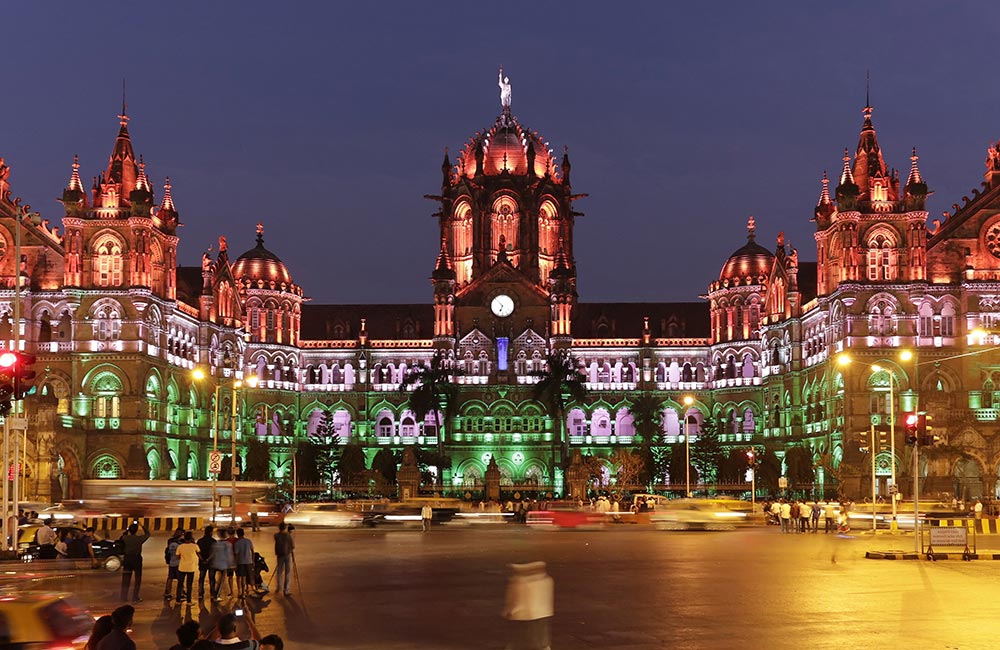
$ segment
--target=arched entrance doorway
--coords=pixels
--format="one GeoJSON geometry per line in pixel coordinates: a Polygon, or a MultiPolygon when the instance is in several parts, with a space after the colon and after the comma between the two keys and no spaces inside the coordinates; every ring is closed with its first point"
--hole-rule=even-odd
{"type": "Polygon", "coordinates": [[[954,479],[954,494],[961,502],[983,496],[983,490],[982,469],[979,463],[975,458],[967,457],[962,457],[955,463],[953,475],[954,479]]]}
{"type": "Polygon", "coordinates": [[[53,468],[50,478],[50,491],[52,503],[57,503],[64,500],[82,498],[82,475],[79,463],[73,451],[68,448],[61,448],[54,451],[53,468]]]}

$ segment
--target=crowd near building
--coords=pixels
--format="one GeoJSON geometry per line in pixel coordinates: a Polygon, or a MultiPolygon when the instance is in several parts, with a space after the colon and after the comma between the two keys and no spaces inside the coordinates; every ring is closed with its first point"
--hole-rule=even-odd
{"type": "MultiPolygon", "coordinates": [[[[174,204],[169,179],[155,188],[142,157],[136,155],[124,108],[109,161],[87,184],[74,157],[61,198],[64,213],[27,218],[9,174],[18,161],[0,161],[0,338],[11,344],[16,324],[23,348],[37,356],[39,390],[24,402],[28,425],[22,473],[26,495],[44,500],[80,497],[83,480],[93,478],[207,479],[214,433],[226,441],[234,424],[241,454],[251,438],[268,443],[271,479],[289,478],[296,444],[325,428],[342,444],[360,444],[369,463],[380,449],[423,448],[442,452],[452,460],[439,479],[445,490],[478,494],[491,471],[503,486],[563,494],[569,466],[577,455],[602,457],[638,444],[634,409],[639,401],[655,403],[658,443],[683,446],[710,426],[727,451],[806,455],[814,470],[813,494],[841,493],[853,499],[871,493],[872,471],[883,496],[894,464],[902,486],[912,480],[911,448],[902,443],[902,423],[895,425],[896,445],[865,445],[858,434],[889,425],[889,413],[926,412],[940,441],[921,449],[919,469],[923,492],[995,497],[1000,453],[1000,143],[987,151],[985,177],[943,217],[929,220],[925,205],[929,192],[914,150],[892,154],[910,164],[902,176],[886,164],[867,105],[857,147],[831,160],[840,173],[817,183],[819,200],[796,215],[762,215],[758,223],[776,232],[766,239],[753,218],[733,214],[733,223],[746,224],[746,243],[724,261],[701,302],[630,303],[625,282],[620,303],[589,303],[578,294],[574,228],[578,215],[569,152],[559,154],[512,112],[507,91],[496,119],[440,163],[441,185],[436,194],[440,248],[427,254],[427,296],[412,304],[316,304],[266,242],[264,225],[256,223],[256,247],[234,256],[221,236],[196,268],[177,265],[182,206],[174,204]],[[532,394],[551,351],[566,352],[588,388],[585,399],[568,403],[562,424],[532,394]],[[456,395],[447,408],[417,418],[401,385],[411,370],[434,363],[452,369],[456,395]],[[815,262],[804,261],[777,230],[790,218],[815,222],[815,262]],[[21,281],[21,323],[14,324],[14,286],[21,281]],[[13,254],[20,221],[21,259],[13,254]]],[[[654,482],[678,485],[686,478],[662,475],[654,482]]],[[[616,480],[608,462],[604,483],[616,480]]]]}

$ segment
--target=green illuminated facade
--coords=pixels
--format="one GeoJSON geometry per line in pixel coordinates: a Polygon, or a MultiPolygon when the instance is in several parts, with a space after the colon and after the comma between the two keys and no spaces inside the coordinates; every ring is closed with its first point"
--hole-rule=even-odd
{"type": "MultiPolygon", "coordinates": [[[[640,446],[635,417],[655,421],[654,444],[682,449],[685,433],[696,441],[709,422],[730,459],[752,446],[792,472],[792,456],[805,457],[811,478],[797,480],[799,489],[859,497],[870,489],[873,464],[879,492],[887,494],[893,463],[904,494],[912,477],[910,453],[897,426],[895,442],[876,443],[874,464],[858,433],[888,426],[888,412],[927,411],[942,442],[924,452],[920,470],[926,492],[994,496],[997,488],[1000,362],[992,351],[1000,314],[1000,148],[991,148],[984,190],[928,230],[926,190],[914,153],[906,183],[885,165],[867,107],[861,138],[832,193],[825,178],[815,211],[817,262],[803,262],[780,234],[773,249],[759,245],[753,217],[748,224],[746,244],[729,256],[703,301],[687,303],[590,303],[579,300],[573,238],[576,211],[568,152],[559,157],[505,107],[494,123],[471,138],[457,157],[444,159],[437,201],[440,242],[426,302],[403,305],[317,305],[305,301],[286,264],[266,248],[260,223],[257,245],[231,262],[225,237],[199,267],[177,267],[178,216],[167,183],[157,201],[141,160],[136,158],[124,114],[109,164],[88,192],[75,163],[63,197],[62,229],[24,222],[21,271],[25,281],[22,339],[38,356],[40,391],[25,403],[30,422],[25,463],[28,495],[41,500],[78,497],[84,478],[205,479],[215,432],[227,452],[234,422],[241,456],[252,438],[268,443],[271,479],[287,479],[296,443],[329,429],[343,443],[360,443],[369,466],[379,450],[413,446],[445,453],[452,462],[441,478],[446,492],[481,494],[493,460],[503,489],[563,493],[575,453],[605,459],[592,484],[608,487],[615,479],[610,454],[640,446]],[[568,352],[587,387],[586,398],[568,403],[559,420],[533,392],[551,352],[568,352]],[[433,358],[451,372],[456,395],[447,408],[418,421],[401,386],[414,368],[432,365],[433,358]],[[899,359],[903,348],[916,353],[909,362],[899,359]]],[[[0,293],[2,339],[12,339],[15,207],[5,164],[0,170],[0,240],[5,287],[0,293]]],[[[663,471],[652,482],[678,488],[683,482],[663,471]]],[[[741,474],[729,488],[745,487],[741,474]]]]}

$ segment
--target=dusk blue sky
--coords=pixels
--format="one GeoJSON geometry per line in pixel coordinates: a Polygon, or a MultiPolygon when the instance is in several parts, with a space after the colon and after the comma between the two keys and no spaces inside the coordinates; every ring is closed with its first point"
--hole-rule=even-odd
{"type": "Polygon", "coordinates": [[[130,132],[161,197],[164,176],[170,176],[181,221],[180,262],[196,266],[204,250],[226,235],[232,259],[253,245],[255,223],[264,221],[266,246],[282,258],[307,295],[321,303],[427,302],[438,244],[433,203],[421,197],[440,190],[440,162],[446,145],[454,157],[470,134],[491,124],[500,111],[496,74],[501,62],[512,82],[514,114],[560,152],[569,145],[574,192],[591,195],[577,203],[576,256],[581,301],[690,301],[705,292],[729,254],[745,242],[747,215],[756,216],[759,242],[771,249],[780,230],[805,260],[815,260],[812,217],[824,169],[837,179],[844,147],[856,148],[865,100],[865,73],[870,68],[874,122],[887,163],[906,175],[911,147],[918,147],[921,170],[932,191],[931,220],[981,183],[986,147],[1000,136],[1000,6],[995,2],[661,2],[636,3],[548,2],[392,3],[356,2],[22,3],[3,7],[5,64],[0,153],[12,167],[11,190],[56,223],[62,215],[59,197],[78,153],[86,186],[105,167],[117,131],[122,77],[127,78],[130,132]]]}

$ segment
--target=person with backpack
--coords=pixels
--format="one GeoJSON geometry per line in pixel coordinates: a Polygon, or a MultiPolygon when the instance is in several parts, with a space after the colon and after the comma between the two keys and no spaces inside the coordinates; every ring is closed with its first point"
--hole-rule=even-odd
{"type": "MultiPolygon", "coordinates": [[[[208,559],[211,572],[209,577],[210,581],[210,588],[213,602],[221,602],[221,589],[230,566],[234,561],[232,546],[227,540],[228,536],[226,530],[219,530],[218,539],[213,545],[212,551],[208,559]]],[[[230,596],[233,592],[230,577],[230,596]]]]}
{"type": "Polygon", "coordinates": [[[178,567],[180,559],[176,551],[183,538],[184,532],[183,528],[177,528],[172,537],[168,539],[164,552],[164,559],[168,567],[168,572],[163,599],[170,600],[172,596],[171,592],[174,580],[180,578],[178,567]]]}
{"type": "Polygon", "coordinates": [[[140,591],[142,576],[142,545],[151,537],[148,529],[142,524],[143,535],[138,534],[139,525],[138,520],[134,520],[119,540],[123,557],[122,570],[123,568],[120,596],[123,601],[127,600],[127,596],[133,573],[135,574],[135,582],[132,602],[141,602],[140,591]]]}
{"type": "Polygon", "coordinates": [[[243,527],[237,529],[237,540],[232,547],[236,558],[237,566],[236,574],[237,582],[237,590],[241,596],[250,595],[250,591],[253,577],[254,553],[254,547],[252,541],[246,537],[243,527]]]}

